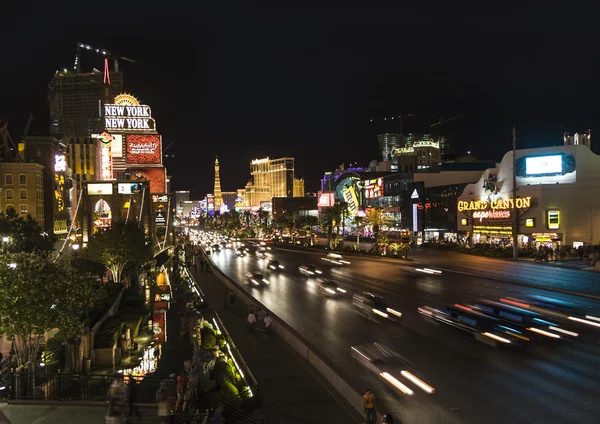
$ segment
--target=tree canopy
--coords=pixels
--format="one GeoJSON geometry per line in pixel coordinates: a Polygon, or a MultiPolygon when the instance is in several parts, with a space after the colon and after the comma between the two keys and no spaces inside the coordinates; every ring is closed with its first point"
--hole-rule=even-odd
{"type": "Polygon", "coordinates": [[[13,208],[9,208],[6,213],[0,213],[0,236],[2,239],[2,248],[3,252],[16,253],[20,252],[35,253],[43,256],[47,256],[52,252],[56,238],[55,236],[46,234],[37,222],[29,214],[25,217],[19,216],[13,208]]]}
{"type": "Polygon", "coordinates": [[[121,281],[123,269],[127,264],[134,265],[143,265],[152,259],[152,248],[147,241],[143,230],[139,229],[135,223],[123,221],[113,221],[112,226],[104,231],[98,232],[89,242],[86,254],[88,258],[101,263],[112,273],[114,281],[118,283],[121,281]]]}
{"type": "Polygon", "coordinates": [[[75,338],[81,335],[86,317],[90,310],[106,297],[104,286],[100,284],[94,276],[74,269],[66,262],[53,262],[34,253],[11,253],[0,256],[0,329],[13,343],[19,365],[30,364],[37,360],[44,332],[58,328],[67,339],[75,338]]]}

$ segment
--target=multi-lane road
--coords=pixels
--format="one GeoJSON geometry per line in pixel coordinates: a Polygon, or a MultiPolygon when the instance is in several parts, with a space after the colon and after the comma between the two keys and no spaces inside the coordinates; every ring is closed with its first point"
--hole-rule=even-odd
{"type": "MultiPolygon", "coordinates": [[[[447,272],[437,276],[416,272],[413,267],[395,262],[362,257],[347,257],[351,264],[338,267],[327,267],[321,259],[323,253],[274,247],[268,253],[286,267],[281,273],[268,272],[266,260],[250,255],[240,258],[230,248],[213,254],[211,259],[223,272],[243,286],[257,299],[316,345],[356,383],[356,389],[371,387],[384,410],[400,417],[403,423],[477,424],[532,423],[600,423],[600,387],[597,382],[600,375],[600,332],[583,332],[576,342],[532,343],[532,348],[525,353],[495,349],[477,343],[471,336],[448,327],[431,324],[417,315],[417,307],[424,305],[439,306],[478,299],[540,294],[571,302],[591,314],[600,314],[600,302],[482,278],[447,272]],[[430,395],[415,390],[415,396],[405,396],[360,365],[351,355],[351,346],[370,342],[384,343],[407,359],[437,391],[430,395]],[[392,307],[404,313],[400,324],[385,323],[378,324],[358,314],[351,301],[352,294],[365,290],[384,297],[392,307]],[[297,266],[310,263],[318,265],[325,273],[320,277],[334,280],[348,292],[341,299],[326,298],[317,288],[318,279],[301,277],[297,266]],[[262,271],[271,283],[265,288],[251,288],[245,275],[249,271],[262,271]]],[[[561,269],[558,277],[546,279],[550,283],[558,278],[566,283],[582,273],[561,269]]],[[[433,258],[420,259],[432,266],[433,258]]],[[[535,273],[522,276],[527,280],[535,277],[535,273]]]]}

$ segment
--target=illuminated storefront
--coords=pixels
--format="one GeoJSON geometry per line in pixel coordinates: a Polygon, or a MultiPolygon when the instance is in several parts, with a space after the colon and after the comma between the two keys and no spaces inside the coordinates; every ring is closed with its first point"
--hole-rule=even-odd
{"type": "Polygon", "coordinates": [[[461,237],[470,243],[496,243],[506,245],[511,244],[515,210],[518,214],[518,245],[544,245],[556,248],[561,245],[597,244],[600,240],[600,198],[595,194],[600,183],[600,156],[596,155],[585,145],[566,145],[557,147],[517,150],[516,165],[517,197],[513,198],[512,152],[507,153],[498,167],[487,169],[477,183],[467,185],[457,204],[457,223],[461,237]]]}

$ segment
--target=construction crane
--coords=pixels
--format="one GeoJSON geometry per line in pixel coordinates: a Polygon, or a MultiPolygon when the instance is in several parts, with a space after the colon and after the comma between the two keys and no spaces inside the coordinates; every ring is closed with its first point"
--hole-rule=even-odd
{"type": "Polygon", "coordinates": [[[8,128],[8,119],[0,116],[0,160],[8,162],[13,160],[17,151],[17,147],[10,135],[8,128]]]}
{"type": "Polygon", "coordinates": [[[77,51],[73,68],[78,74],[80,71],[80,56],[82,51],[87,51],[94,52],[105,57],[105,72],[107,71],[106,67],[107,67],[108,60],[112,60],[113,62],[115,72],[119,72],[119,60],[123,60],[127,61],[131,63],[135,63],[136,61],[130,58],[129,58],[115,54],[106,49],[95,48],[90,45],[77,42],[77,51]]]}
{"type": "Polygon", "coordinates": [[[430,127],[432,128],[438,126],[440,126],[440,131],[443,124],[444,124],[463,117],[467,115],[468,114],[460,114],[462,115],[458,115],[451,118],[445,119],[442,117],[439,118],[437,122],[433,123],[430,127]]]}
{"type": "MultiPolygon", "coordinates": [[[[375,122],[383,120],[387,123],[387,122],[391,122],[397,119],[399,123],[399,134],[402,135],[403,131],[403,118],[412,117],[416,117],[416,114],[412,113],[411,114],[407,114],[395,116],[387,117],[376,119],[370,119],[370,122],[375,122]]],[[[386,128],[386,133],[387,131],[387,126],[386,128]]]]}

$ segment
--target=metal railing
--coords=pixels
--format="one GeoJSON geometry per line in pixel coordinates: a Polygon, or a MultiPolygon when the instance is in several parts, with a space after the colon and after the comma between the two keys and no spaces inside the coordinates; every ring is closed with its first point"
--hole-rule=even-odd
{"type": "Polygon", "coordinates": [[[243,378],[257,396],[259,392],[259,384],[237,348],[232,338],[229,334],[218,313],[214,311],[215,320],[219,328],[219,330],[224,336],[228,344],[227,350],[231,356],[235,356],[233,359],[235,364],[241,368],[242,368],[242,372],[243,378]]]}
{"type": "MultiPolygon", "coordinates": [[[[8,393],[11,400],[37,400],[60,401],[97,401],[104,402],[109,400],[109,389],[114,380],[114,376],[106,375],[60,373],[40,373],[12,372],[9,379],[8,393]]],[[[145,376],[143,380],[137,384],[137,402],[152,404],[156,403],[156,393],[161,384],[175,389],[176,381],[172,379],[165,379],[154,376],[145,376]]]]}

